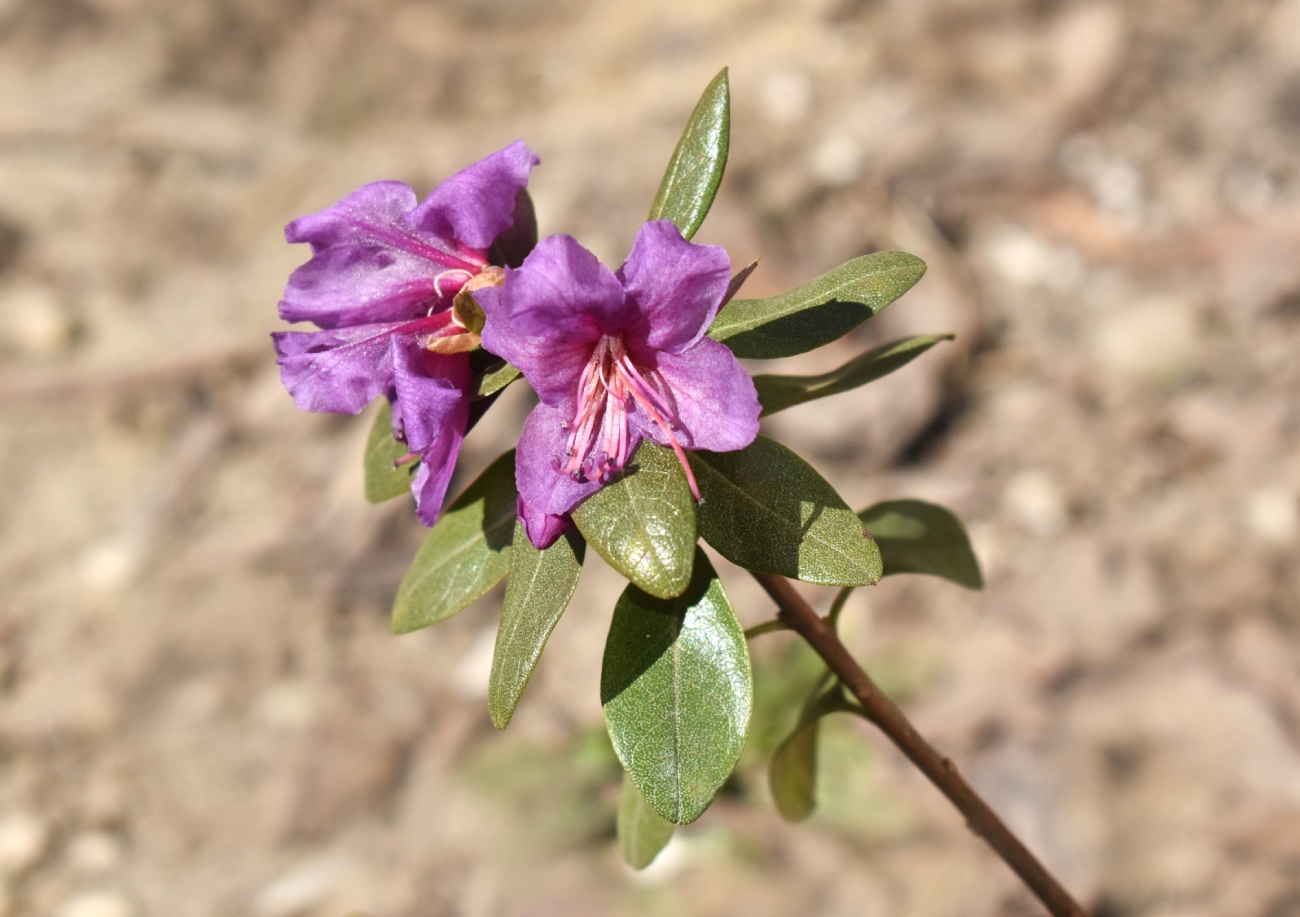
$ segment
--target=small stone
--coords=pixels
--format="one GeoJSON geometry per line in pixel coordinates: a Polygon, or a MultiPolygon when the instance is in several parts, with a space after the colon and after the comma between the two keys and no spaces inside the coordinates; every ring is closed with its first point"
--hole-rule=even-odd
{"type": "Polygon", "coordinates": [[[48,826],[43,820],[32,814],[19,812],[9,814],[0,819],[0,876],[8,876],[20,873],[37,863],[45,851],[49,836],[48,826]]]}
{"type": "Polygon", "coordinates": [[[811,166],[814,176],[824,185],[830,187],[841,187],[853,183],[860,176],[863,163],[864,152],[860,143],[851,137],[843,136],[832,136],[821,143],[813,153],[811,166]]]}
{"type": "Polygon", "coordinates": [[[63,350],[72,340],[73,324],[53,291],[43,285],[23,284],[12,287],[0,294],[0,316],[3,316],[4,332],[11,345],[26,353],[37,356],[48,355],[63,350]]]}
{"type": "Polygon", "coordinates": [[[324,855],[300,864],[264,888],[255,898],[253,910],[260,917],[290,917],[317,904],[334,890],[353,868],[350,862],[336,855],[324,855]]]}
{"type": "Polygon", "coordinates": [[[993,267],[1007,280],[1021,286],[1042,286],[1062,292],[1068,292],[1078,287],[1084,278],[1084,263],[1073,249],[1063,246],[1056,246],[1023,228],[1008,224],[996,228],[991,232],[985,244],[986,257],[993,267]]]}
{"type": "Polygon", "coordinates": [[[1150,296],[1115,310],[1098,321],[1093,329],[1092,348],[1095,357],[1106,374],[1161,384],[1171,382],[1196,366],[1201,353],[1194,305],[1181,296],[1166,294],[1150,296]]]}
{"type": "Polygon", "coordinates": [[[1067,520],[1067,510],[1065,501],[1059,489],[1050,476],[1044,472],[1036,470],[1020,472],[1010,481],[1004,494],[1004,504],[1012,516],[1030,533],[1042,537],[1049,537],[1058,533],[1065,527],[1067,520]]]}
{"type": "Polygon", "coordinates": [[[116,867],[122,861],[122,851],[120,842],[110,833],[102,831],[89,831],[78,835],[70,842],[67,852],[67,859],[73,868],[84,873],[103,873],[116,867]]]}
{"type": "Polygon", "coordinates": [[[812,98],[812,83],[806,72],[793,68],[786,68],[771,73],[764,81],[761,92],[762,111],[768,120],[776,124],[791,124],[803,120],[810,110],[812,98]]]}
{"type": "Polygon", "coordinates": [[[318,706],[315,696],[308,685],[294,681],[281,681],[268,687],[257,700],[255,710],[257,718],[264,724],[273,728],[292,730],[304,728],[314,722],[318,713],[318,706]]]}
{"type": "Polygon", "coordinates": [[[1255,492],[1248,498],[1245,508],[1245,521],[1252,532],[1263,540],[1276,544],[1286,544],[1295,539],[1300,523],[1297,511],[1297,500],[1295,495],[1283,489],[1266,489],[1255,492]]]}
{"type": "Polygon", "coordinates": [[[65,901],[56,912],[57,917],[135,917],[137,912],[132,902],[119,892],[107,891],[97,891],[78,895],[65,901]]]}

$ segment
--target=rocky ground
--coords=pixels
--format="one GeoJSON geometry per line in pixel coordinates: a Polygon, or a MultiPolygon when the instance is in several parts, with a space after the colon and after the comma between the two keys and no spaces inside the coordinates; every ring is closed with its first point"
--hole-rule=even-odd
{"type": "MultiPolygon", "coordinates": [[[[786,634],[757,640],[758,720],[736,785],[642,876],[623,869],[611,844],[619,772],[601,732],[598,659],[619,578],[594,559],[509,732],[493,731],[483,703],[497,597],[432,630],[397,638],[387,632],[388,602],[422,535],[404,500],[371,507],[361,497],[359,461],[368,420],[299,414],[279,386],[267,339],[284,279],[305,253],[282,243],[282,225],[376,178],[406,179],[422,193],[451,171],[521,136],[543,156],[533,186],[544,232],[571,232],[615,265],[629,245],[687,112],[716,69],[730,64],[734,101],[732,166],[700,240],[726,244],[737,264],[764,256],[750,294],[774,293],[864,251],[899,246],[931,264],[920,286],[849,340],[780,367],[805,372],[836,364],[869,342],[911,332],[958,331],[959,338],[872,388],[780,414],[768,431],[805,452],[855,506],[898,495],[945,501],[969,522],[989,583],[982,594],[904,576],[858,593],[845,616],[849,637],[871,670],[1099,917],[1295,917],[1300,914],[1300,364],[1300,2],[1296,0],[854,0],[631,3],[561,0],[2,0],[0,17],[0,913],[65,917],[344,917],[655,914],[964,917],[1037,913],[1016,883],[933,790],[867,726],[843,721],[827,731],[820,813],[800,827],[781,824],[766,795],[762,763],[814,668],[786,634]]],[[[467,441],[461,484],[508,445],[529,403],[521,385],[467,441]]],[[[744,620],[755,624],[772,609],[737,570],[722,571],[744,620]]]]}

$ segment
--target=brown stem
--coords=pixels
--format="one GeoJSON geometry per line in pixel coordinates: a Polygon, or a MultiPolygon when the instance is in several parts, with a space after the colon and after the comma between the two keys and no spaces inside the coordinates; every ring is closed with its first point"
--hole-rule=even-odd
{"type": "Polygon", "coordinates": [[[754,573],[755,577],[779,606],[778,617],[803,637],[858,700],[866,714],[964,815],[971,830],[984,839],[1003,860],[1025,883],[1054,917],[1088,917],[1086,912],[1010,830],[959,773],[954,763],[936,752],[915,729],[898,708],[875,684],[850,654],[833,630],[796,591],[789,580],[775,575],[754,573]]]}

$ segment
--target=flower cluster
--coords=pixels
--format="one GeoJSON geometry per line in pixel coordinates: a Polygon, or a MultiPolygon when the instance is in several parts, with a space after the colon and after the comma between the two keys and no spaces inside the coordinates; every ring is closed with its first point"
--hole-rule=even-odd
{"type": "Polygon", "coordinates": [[[675,450],[697,501],[700,496],[683,450],[731,451],[746,447],[757,436],[760,408],[753,382],[728,348],[704,336],[728,293],[731,262],[721,246],[691,244],[668,219],[644,224],[624,265],[612,272],[569,236],[552,236],[539,242],[517,268],[490,255],[517,227],[518,206],[537,157],[520,141],[444,180],[419,206],[411,189],[395,181],[370,184],[324,211],[289,223],[287,240],[312,244],[312,258],[292,275],[279,311],[284,320],[314,322],[322,331],[273,334],[284,383],[301,409],[356,414],[381,394],[392,404],[393,433],[420,465],[412,485],[419,520],[431,526],[438,516],[468,424],[471,376],[469,353],[479,347],[519,368],[541,400],[522,430],[515,461],[520,516],[534,545],[547,548],[568,526],[572,509],[623,470],[643,438],[675,450]]]}

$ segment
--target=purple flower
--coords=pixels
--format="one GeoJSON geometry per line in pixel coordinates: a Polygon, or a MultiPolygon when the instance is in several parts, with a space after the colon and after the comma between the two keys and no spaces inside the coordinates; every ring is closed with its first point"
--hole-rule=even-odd
{"type": "Polygon", "coordinates": [[[518,270],[507,270],[504,285],[475,294],[487,317],[483,333],[483,347],[519,367],[541,399],[524,426],[517,450],[516,467],[520,514],[533,544],[548,547],[568,525],[567,514],[626,464],[643,436],[676,452],[697,500],[700,494],[683,450],[732,451],[748,446],[758,433],[760,406],[752,380],[727,347],[704,336],[722,303],[730,277],[729,258],[722,247],[688,243],[670,220],[644,224],[624,265],[613,273],[569,236],[552,236],[540,242],[518,270]]]}
{"type": "Polygon", "coordinates": [[[472,299],[458,294],[502,282],[502,269],[489,265],[488,248],[506,240],[516,218],[517,201],[538,158],[520,140],[448,178],[417,205],[415,193],[405,184],[389,181],[369,184],[324,211],[292,221],[285,229],[288,242],[311,244],[312,258],[292,273],[278,311],[289,322],[310,321],[323,331],[273,333],[283,383],[302,410],[356,414],[381,394],[392,402],[394,434],[421,463],[412,485],[419,520],[430,527],[436,521],[468,423],[470,371],[468,352],[480,343],[472,299]]]}

